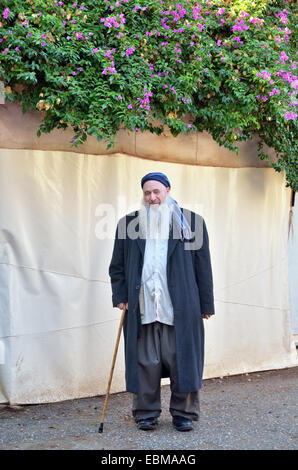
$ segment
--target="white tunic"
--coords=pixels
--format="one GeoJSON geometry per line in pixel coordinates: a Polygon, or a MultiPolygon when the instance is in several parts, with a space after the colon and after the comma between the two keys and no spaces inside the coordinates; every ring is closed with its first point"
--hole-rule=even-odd
{"type": "Polygon", "coordinates": [[[142,324],[148,324],[156,321],[170,325],[174,324],[173,308],[167,284],[167,261],[168,239],[157,238],[153,239],[147,238],[146,242],[142,275],[142,281],[139,299],[141,318],[142,324]]]}

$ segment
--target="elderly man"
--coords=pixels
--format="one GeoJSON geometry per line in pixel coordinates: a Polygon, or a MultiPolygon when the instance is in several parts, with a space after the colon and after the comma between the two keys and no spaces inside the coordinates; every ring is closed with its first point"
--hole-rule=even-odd
{"type": "Polygon", "coordinates": [[[203,318],[207,319],[214,314],[213,282],[207,229],[204,219],[199,215],[181,208],[170,195],[170,182],[164,173],[149,173],[142,178],[143,197],[140,210],[123,217],[118,223],[112,258],[109,270],[111,280],[113,306],[123,309],[125,304],[127,308],[123,327],[125,344],[126,390],[134,394],[133,399],[132,412],[139,429],[144,430],[153,430],[158,424],[158,418],[161,412],[160,395],[160,381],[162,377],[170,377],[171,391],[170,410],[174,427],[179,431],[189,431],[193,429],[193,421],[199,420],[199,391],[201,387],[204,361],[204,331],[203,318]]]}

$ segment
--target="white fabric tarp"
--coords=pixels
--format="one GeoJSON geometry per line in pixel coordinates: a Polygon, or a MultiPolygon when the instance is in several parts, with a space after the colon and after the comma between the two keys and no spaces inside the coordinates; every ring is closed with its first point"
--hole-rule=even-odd
{"type": "MultiPolygon", "coordinates": [[[[164,171],[172,183],[172,196],[183,206],[198,212],[205,218],[209,234],[214,277],[216,316],[206,321],[206,357],[204,378],[297,365],[296,353],[291,335],[287,267],[287,234],[290,191],[286,188],[283,176],[268,168],[228,168],[196,166],[146,160],[121,154],[99,156],[69,152],[11,149],[0,149],[0,339],[2,360],[0,366],[0,402],[23,404],[47,402],[105,394],[121,311],[112,307],[108,267],[112,253],[114,232],[118,218],[139,206],[141,197],[140,178],[149,171],[164,171]]],[[[123,338],[121,340],[112,385],[112,392],[125,391],[123,338]]]]}
{"type": "Polygon", "coordinates": [[[298,197],[296,199],[295,205],[291,209],[291,221],[289,229],[288,252],[288,261],[289,283],[290,301],[291,323],[291,332],[295,335],[295,339],[296,345],[298,342],[298,197]]]}

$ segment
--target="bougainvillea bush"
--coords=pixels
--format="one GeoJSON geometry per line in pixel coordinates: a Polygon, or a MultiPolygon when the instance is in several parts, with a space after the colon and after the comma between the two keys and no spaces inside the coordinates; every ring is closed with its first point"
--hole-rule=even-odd
{"type": "Polygon", "coordinates": [[[85,141],[88,135],[95,135],[99,141],[103,138],[108,147],[114,145],[116,132],[121,128],[141,132],[147,130],[160,134],[168,127],[173,135],[206,130],[219,144],[237,152],[239,142],[259,136],[258,154],[278,171],[285,171],[288,185],[297,191],[297,87],[295,39],[295,26],[297,22],[296,3],[291,0],[230,0],[222,1],[202,0],[197,2],[189,0],[112,0],[57,1],[49,0],[0,0],[0,77],[4,82],[6,99],[21,103],[24,112],[30,109],[38,109],[43,116],[38,135],[42,132],[49,133],[53,129],[71,126],[75,132],[71,142],[76,147],[85,141]],[[274,149],[277,157],[273,162],[264,152],[264,143],[274,149]]]}

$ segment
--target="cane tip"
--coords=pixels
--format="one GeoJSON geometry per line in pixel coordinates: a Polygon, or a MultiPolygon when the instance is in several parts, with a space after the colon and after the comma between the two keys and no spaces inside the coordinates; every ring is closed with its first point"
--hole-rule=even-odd
{"type": "Polygon", "coordinates": [[[102,424],[101,422],[98,430],[98,433],[103,433],[103,424],[105,423],[102,422],[102,424]]]}

